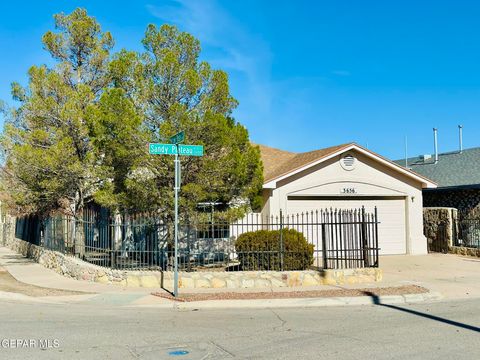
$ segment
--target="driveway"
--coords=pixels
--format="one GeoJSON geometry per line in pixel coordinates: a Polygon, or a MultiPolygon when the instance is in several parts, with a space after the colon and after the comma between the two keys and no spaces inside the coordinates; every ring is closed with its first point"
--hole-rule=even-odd
{"type": "Polygon", "coordinates": [[[450,254],[442,254],[432,253],[432,254],[416,256],[384,256],[380,257],[380,266],[383,270],[384,276],[383,285],[388,286],[403,284],[416,284],[427,288],[432,291],[441,293],[446,299],[480,298],[480,259],[471,257],[466,257],[450,254]]]}

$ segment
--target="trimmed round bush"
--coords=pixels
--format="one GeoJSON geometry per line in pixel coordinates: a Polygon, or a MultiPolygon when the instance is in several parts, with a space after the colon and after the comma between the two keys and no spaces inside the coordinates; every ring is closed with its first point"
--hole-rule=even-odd
{"type": "Polygon", "coordinates": [[[240,263],[240,267],[243,271],[266,270],[273,270],[277,271],[284,270],[303,270],[308,269],[313,262],[314,245],[308,243],[305,237],[302,233],[295,230],[286,228],[282,230],[283,251],[281,251],[281,245],[280,230],[260,230],[241,234],[237,239],[235,243],[235,249],[240,263]]]}

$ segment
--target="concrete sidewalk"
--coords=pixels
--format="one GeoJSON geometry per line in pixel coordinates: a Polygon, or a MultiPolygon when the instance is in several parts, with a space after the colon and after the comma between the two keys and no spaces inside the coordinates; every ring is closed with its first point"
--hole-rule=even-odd
{"type": "Polygon", "coordinates": [[[152,292],[152,289],[140,288],[131,288],[85,281],[76,280],[71,278],[68,278],[58,274],[52,270],[48,269],[41,265],[5,247],[0,247],[0,266],[4,267],[9,273],[19,281],[29,284],[41,287],[84,292],[95,293],[124,292],[131,292],[148,294],[152,292]]]}
{"type": "Polygon", "coordinates": [[[44,288],[81,292],[86,294],[55,296],[33,297],[10,292],[0,292],[0,298],[13,301],[28,301],[40,303],[85,303],[111,305],[128,305],[138,300],[142,303],[151,303],[162,306],[163,305],[171,306],[171,301],[159,298],[151,295],[152,291],[163,291],[160,288],[154,289],[125,287],[78,280],[62,276],[51,270],[5,247],[0,247],[0,268],[4,268],[17,280],[22,283],[44,288]]]}
{"type": "MultiPolygon", "coordinates": [[[[143,307],[150,306],[185,308],[236,307],[269,307],[347,305],[371,304],[374,300],[368,297],[356,298],[290,299],[234,300],[202,301],[187,303],[173,303],[169,300],[150,295],[164,289],[126,287],[76,280],[64,277],[4,247],[0,247],[0,266],[4,268],[20,282],[46,288],[76,291],[88,293],[84,295],[54,296],[34,299],[41,302],[85,302],[96,304],[143,307]]],[[[423,256],[385,256],[380,258],[380,263],[384,273],[384,281],[375,283],[350,285],[297,288],[260,289],[238,289],[239,292],[268,291],[293,291],[365,288],[392,287],[408,284],[420,285],[430,290],[430,294],[419,295],[385,296],[381,301],[391,303],[414,302],[443,298],[450,299],[480,297],[480,259],[441,254],[432,254],[423,256]]],[[[182,291],[190,293],[231,291],[231,289],[191,289],[182,291]]],[[[10,292],[5,297],[16,298],[10,292]]]]}

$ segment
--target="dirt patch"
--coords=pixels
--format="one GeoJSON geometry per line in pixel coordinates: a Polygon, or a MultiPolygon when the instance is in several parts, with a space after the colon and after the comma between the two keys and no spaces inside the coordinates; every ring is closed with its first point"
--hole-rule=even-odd
{"type": "Polygon", "coordinates": [[[83,292],[64,290],[45,288],[23,283],[18,281],[9,273],[5,269],[0,267],[0,291],[6,292],[17,293],[33,297],[57,296],[74,295],[83,295],[88,293],[83,292]]]}
{"type": "Polygon", "coordinates": [[[274,292],[254,292],[246,293],[226,292],[224,293],[180,294],[177,299],[168,293],[152,293],[152,295],[176,301],[185,302],[216,300],[241,300],[264,299],[304,298],[318,298],[341,297],[377,296],[394,295],[419,294],[430,292],[428,289],[415,285],[404,285],[406,286],[375,288],[352,289],[318,290],[308,291],[274,292]]]}

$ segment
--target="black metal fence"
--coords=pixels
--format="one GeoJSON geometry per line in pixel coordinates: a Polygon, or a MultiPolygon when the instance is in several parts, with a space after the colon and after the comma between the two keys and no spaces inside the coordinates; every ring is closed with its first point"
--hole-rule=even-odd
{"type": "Polygon", "coordinates": [[[454,246],[459,246],[475,248],[480,248],[480,219],[465,219],[457,222],[456,230],[456,234],[454,234],[453,239],[454,246]]]}
{"type": "Polygon", "coordinates": [[[480,248],[480,219],[463,219],[459,220],[453,219],[453,223],[449,224],[444,222],[437,224],[435,229],[429,233],[428,244],[428,248],[429,252],[440,252],[447,253],[449,250],[449,246],[453,246],[473,248],[480,248]]]}
{"type": "MultiPolygon", "coordinates": [[[[363,208],[351,210],[325,210],[265,217],[259,214],[250,214],[235,222],[215,221],[180,224],[178,256],[179,268],[188,271],[207,269],[218,269],[230,271],[247,270],[300,270],[312,267],[328,269],[378,267],[378,227],[377,210],[369,214],[363,208]],[[260,230],[276,231],[279,239],[268,246],[254,244],[240,250],[235,243],[240,235],[260,230]],[[290,228],[302,234],[313,249],[313,254],[306,254],[312,251],[293,247],[284,239],[290,228]]],[[[173,243],[173,224],[164,223],[158,218],[140,215],[133,216],[123,215],[110,216],[107,212],[86,210],[82,222],[63,216],[52,217],[42,221],[35,217],[17,218],[15,233],[16,237],[52,250],[79,257],[90,263],[115,269],[170,270],[173,265],[174,254],[173,243]]]]}

